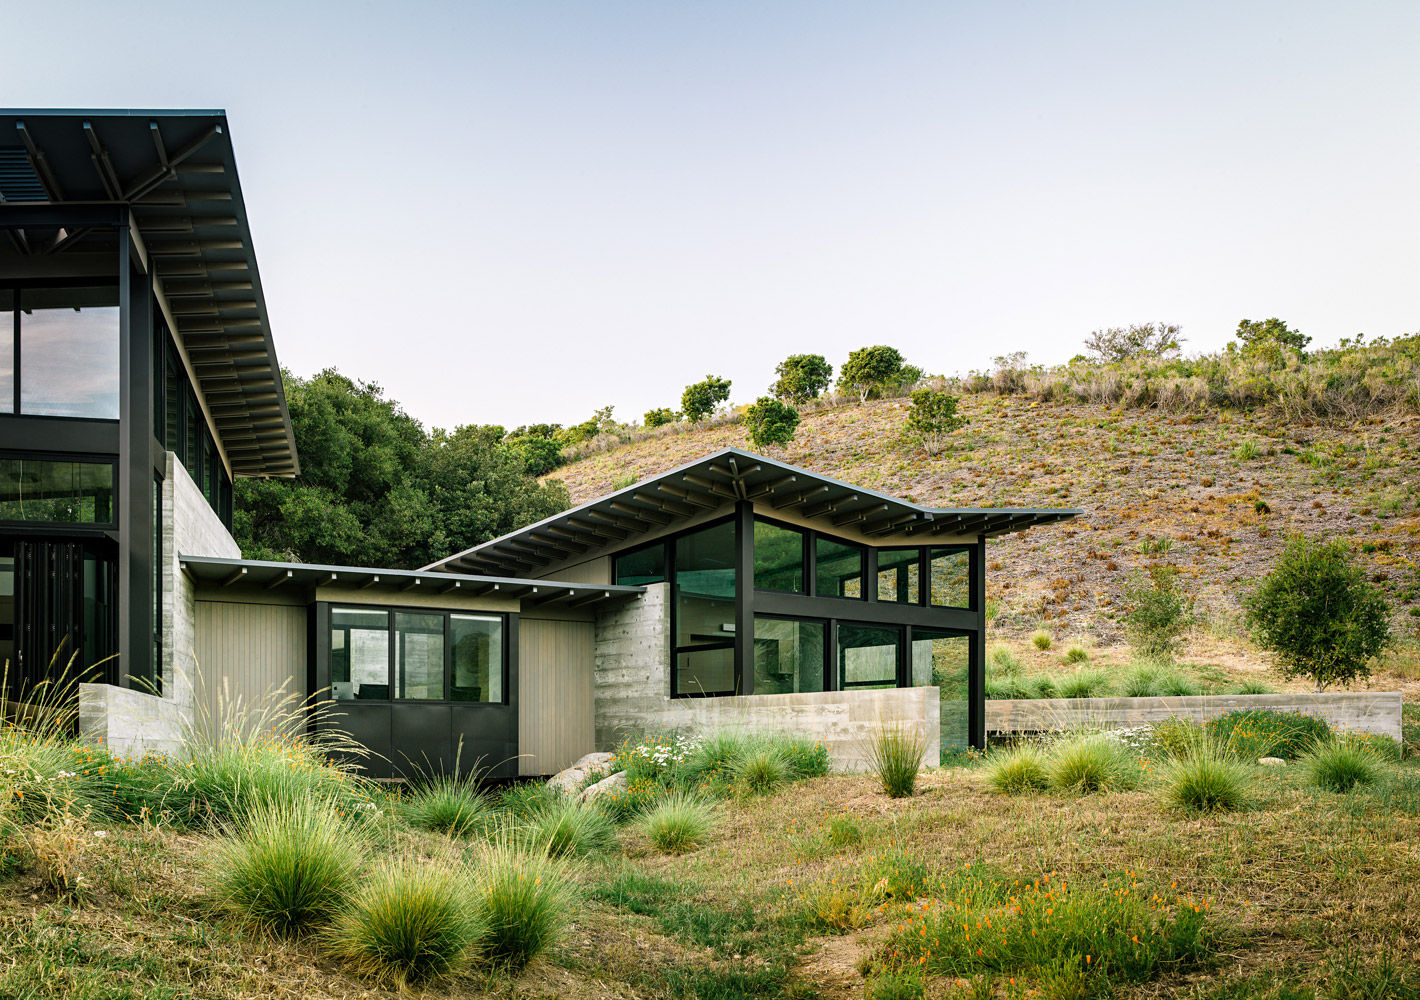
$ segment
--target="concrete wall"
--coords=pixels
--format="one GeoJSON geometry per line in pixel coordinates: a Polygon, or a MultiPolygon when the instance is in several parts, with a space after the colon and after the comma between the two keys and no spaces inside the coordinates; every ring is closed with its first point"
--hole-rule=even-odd
{"type": "Polygon", "coordinates": [[[643,598],[598,615],[596,623],[593,685],[596,750],[611,750],[624,737],[663,731],[704,734],[715,731],[762,732],[802,735],[825,743],[836,769],[861,770],[865,743],[882,725],[899,725],[916,730],[928,744],[925,761],[935,767],[940,755],[939,690],[933,686],[855,691],[674,699],[670,698],[670,647],[669,584],[650,585],[643,598]]]}
{"type": "Polygon", "coordinates": [[[81,684],[79,695],[80,732],[83,738],[104,743],[116,754],[138,756],[148,751],[179,752],[185,731],[193,722],[196,700],[196,605],[194,585],[181,572],[178,554],[238,558],[241,551],[182,464],[169,451],[162,500],[163,553],[162,606],[163,659],[161,696],[99,684],[81,684]]]}
{"type": "Polygon", "coordinates": [[[1042,732],[1084,727],[1121,728],[1140,726],[1178,716],[1201,721],[1235,710],[1260,708],[1283,712],[1298,712],[1326,719],[1338,731],[1381,733],[1400,741],[1402,695],[1398,692],[1332,692],[1252,695],[1122,698],[1004,700],[986,702],[986,728],[989,733],[1042,732]]]}
{"type": "Polygon", "coordinates": [[[593,694],[594,652],[594,627],[591,622],[533,618],[526,615],[519,618],[518,657],[518,693],[519,773],[526,775],[554,774],[595,749],[593,694]]]}

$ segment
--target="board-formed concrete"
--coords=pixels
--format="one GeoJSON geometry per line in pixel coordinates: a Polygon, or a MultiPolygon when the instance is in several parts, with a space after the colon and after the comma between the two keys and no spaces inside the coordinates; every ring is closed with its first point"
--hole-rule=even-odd
{"type": "Polygon", "coordinates": [[[988,733],[1000,734],[1057,731],[1081,728],[1123,728],[1145,725],[1176,717],[1202,721],[1236,710],[1255,709],[1300,713],[1324,719],[1338,731],[1382,734],[1400,741],[1402,697],[1399,692],[1338,692],[1124,698],[995,700],[986,702],[986,726],[988,733]]]}
{"type": "Polygon", "coordinates": [[[940,753],[939,690],[936,686],[805,693],[699,698],[671,698],[669,673],[671,652],[669,584],[650,584],[643,598],[597,616],[594,680],[595,726],[597,750],[612,750],[624,738],[666,732],[700,736],[715,732],[794,734],[819,741],[828,749],[833,766],[841,770],[861,770],[868,741],[884,727],[902,727],[919,735],[928,746],[924,758],[928,766],[936,766],[940,753]]]}

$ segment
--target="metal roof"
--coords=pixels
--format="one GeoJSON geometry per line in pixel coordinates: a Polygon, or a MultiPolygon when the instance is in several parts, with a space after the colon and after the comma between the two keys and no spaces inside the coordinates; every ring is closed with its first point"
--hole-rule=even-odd
{"type": "Polygon", "coordinates": [[[598,499],[428,565],[425,570],[530,572],[599,550],[635,545],[636,537],[740,500],[757,500],[809,519],[823,519],[830,530],[849,526],[882,542],[943,536],[996,536],[1081,516],[1080,509],[1028,508],[931,508],[895,498],[736,448],[727,448],[598,499]]]}
{"type": "Polygon", "coordinates": [[[520,599],[526,607],[549,605],[575,608],[628,599],[644,593],[645,587],[588,584],[437,572],[322,565],[179,555],[180,566],[193,580],[225,587],[259,587],[269,590],[292,586],[307,587],[334,585],[368,588],[376,586],[393,587],[405,592],[417,589],[423,593],[466,595],[472,597],[492,595],[520,599]]]}
{"type": "MultiPolygon", "coordinates": [[[[15,213],[11,205],[126,205],[178,326],[174,333],[186,352],[214,420],[216,433],[236,475],[293,477],[299,469],[294,438],[224,110],[26,110],[0,109],[0,220],[15,213]]],[[[105,234],[83,227],[44,231],[32,227],[13,240],[14,250],[33,258],[63,253],[67,259],[105,250],[105,234]]]]}

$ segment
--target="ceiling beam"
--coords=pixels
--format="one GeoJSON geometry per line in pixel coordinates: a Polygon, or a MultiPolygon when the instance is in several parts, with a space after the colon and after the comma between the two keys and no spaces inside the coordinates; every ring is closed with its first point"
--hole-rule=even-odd
{"type": "Polygon", "coordinates": [[[36,144],[26,127],[23,121],[17,121],[16,126],[26,150],[32,168],[45,188],[50,200],[56,202],[61,202],[65,200],[63,192],[49,165],[43,150],[36,144]]]}

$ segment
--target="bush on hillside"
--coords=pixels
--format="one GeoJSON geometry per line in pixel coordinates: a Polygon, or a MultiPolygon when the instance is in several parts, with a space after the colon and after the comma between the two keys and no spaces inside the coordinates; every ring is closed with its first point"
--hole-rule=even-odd
{"type": "Polygon", "coordinates": [[[945,448],[947,440],[952,433],[968,424],[969,420],[958,413],[959,398],[942,389],[926,387],[913,391],[905,427],[907,434],[921,445],[928,456],[935,456],[945,448]]]}
{"type": "Polygon", "coordinates": [[[1379,589],[1367,581],[1364,570],[1352,560],[1345,541],[1318,542],[1297,537],[1289,542],[1274,568],[1245,600],[1247,620],[1261,646],[1273,652],[1287,677],[1308,676],[1322,691],[1330,684],[1345,684],[1369,676],[1372,662],[1391,644],[1389,609],[1379,589]]]}
{"type": "Polygon", "coordinates": [[[776,380],[770,388],[771,395],[798,405],[818,397],[831,383],[833,368],[822,355],[812,354],[790,355],[776,366],[776,380]]]}
{"type": "Polygon", "coordinates": [[[680,418],[676,412],[667,407],[660,407],[647,411],[644,416],[644,426],[649,429],[658,427],[676,422],[680,418]]]}
{"type": "Polygon", "coordinates": [[[772,445],[784,445],[791,441],[800,422],[800,415],[794,407],[770,397],[761,397],[747,409],[745,417],[749,440],[754,447],[761,448],[772,445]]]}
{"type": "Polygon", "coordinates": [[[858,393],[861,402],[865,402],[874,393],[881,395],[886,390],[899,387],[903,384],[905,371],[904,358],[897,349],[884,345],[878,345],[854,350],[840,369],[839,387],[858,393]]]}
{"type": "Polygon", "coordinates": [[[1119,362],[1139,358],[1153,358],[1158,359],[1178,357],[1184,339],[1180,336],[1181,327],[1177,325],[1157,323],[1131,325],[1127,328],[1119,327],[1095,330],[1085,339],[1085,347],[1102,362],[1119,362]]]}
{"type": "Polygon", "coordinates": [[[724,379],[708,374],[705,379],[700,382],[689,385],[684,389],[681,402],[681,410],[685,418],[692,422],[697,422],[711,415],[718,406],[728,400],[732,384],[730,380],[724,379]]]}
{"type": "Polygon", "coordinates": [[[1151,565],[1146,576],[1137,578],[1125,589],[1126,607],[1123,632],[1136,654],[1149,659],[1169,661],[1179,652],[1186,635],[1195,622],[1193,598],[1183,592],[1177,582],[1175,569],[1171,566],[1151,565]]]}

